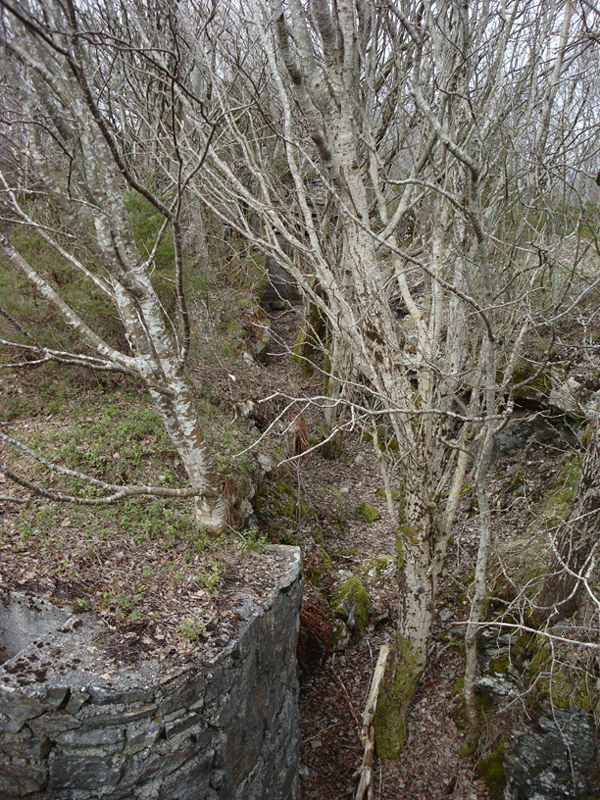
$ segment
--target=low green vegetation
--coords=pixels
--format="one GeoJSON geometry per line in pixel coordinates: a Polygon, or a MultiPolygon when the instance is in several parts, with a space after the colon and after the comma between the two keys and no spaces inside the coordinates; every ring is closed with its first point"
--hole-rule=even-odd
{"type": "Polygon", "coordinates": [[[504,795],[504,790],[506,783],[506,778],[503,765],[504,753],[504,746],[501,742],[491,753],[477,763],[477,772],[484,781],[490,793],[493,798],[502,798],[504,795]]]}
{"type": "Polygon", "coordinates": [[[358,504],[358,505],[356,510],[358,514],[367,524],[371,524],[381,518],[381,514],[379,510],[370,504],[366,502],[362,502],[358,504]]]}
{"type": "MultiPolygon", "coordinates": [[[[0,523],[0,542],[11,544],[16,580],[36,591],[51,591],[57,602],[70,602],[77,611],[92,611],[127,629],[143,624],[160,625],[161,607],[178,606],[177,617],[193,620],[180,634],[194,642],[208,620],[195,620],[189,609],[201,598],[211,605],[232,562],[251,558],[266,540],[263,533],[253,528],[232,536],[232,529],[244,526],[246,497],[252,494],[258,468],[253,451],[237,456],[255,442],[260,433],[235,411],[238,396],[249,397],[251,389],[243,387],[248,370],[241,357],[246,347],[240,313],[251,313],[255,300],[249,288],[255,280],[255,270],[241,265],[238,273],[203,270],[188,262],[184,269],[193,322],[192,345],[187,370],[200,422],[217,465],[231,509],[229,533],[211,538],[195,522],[194,499],[138,495],[108,506],[61,503],[31,493],[28,503],[7,505],[0,523]]],[[[28,366],[0,371],[0,393],[5,431],[51,463],[110,484],[131,484],[173,488],[185,487],[189,479],[151,401],[139,381],[116,373],[97,372],[74,365],[29,362],[28,366]]],[[[23,228],[14,231],[18,247],[65,297],[89,325],[114,346],[129,352],[115,308],[83,278],[73,278],[71,268],[37,235],[23,228]]],[[[0,305],[41,344],[60,349],[89,352],[27,282],[0,257],[0,305]]],[[[3,459],[9,468],[37,487],[87,500],[105,498],[107,491],[73,475],[62,475],[16,448],[3,443],[3,459]]],[[[130,195],[126,205],[135,240],[143,257],[151,253],[163,221],[146,200],[130,195]]],[[[153,254],[153,280],[167,312],[175,306],[172,238],[168,229],[153,254]]],[[[27,339],[6,317],[0,316],[0,335],[8,341],[27,344],[27,339]]],[[[23,352],[6,346],[0,354],[0,365],[24,361],[23,352]]],[[[21,498],[29,493],[25,487],[15,493],[21,498]]]]}
{"type": "Polygon", "coordinates": [[[563,642],[552,641],[548,637],[540,635],[535,640],[535,653],[531,661],[528,672],[528,682],[536,702],[551,702],[555,708],[565,709],[576,706],[589,713],[593,714],[597,725],[600,720],[600,694],[597,684],[596,671],[593,657],[586,649],[575,642],[571,646],[563,642]]]}

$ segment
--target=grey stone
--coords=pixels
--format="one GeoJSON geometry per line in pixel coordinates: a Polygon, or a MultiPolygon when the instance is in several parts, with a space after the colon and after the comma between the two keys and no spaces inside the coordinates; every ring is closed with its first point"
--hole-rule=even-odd
{"type": "Polygon", "coordinates": [[[143,723],[138,727],[129,727],[127,730],[127,741],[123,751],[127,754],[133,754],[150,747],[161,737],[164,736],[164,726],[155,720],[143,723]]]}
{"type": "Polygon", "coordinates": [[[202,758],[193,758],[188,761],[176,772],[166,778],[162,785],[158,796],[159,800],[196,800],[204,798],[209,787],[211,766],[213,755],[211,751],[202,758]]]}
{"type": "Polygon", "coordinates": [[[51,744],[49,739],[45,739],[33,738],[29,732],[28,738],[22,738],[12,737],[6,742],[0,744],[0,750],[13,758],[25,760],[31,760],[40,761],[48,756],[51,748],[51,744]]]}
{"type": "Polygon", "coordinates": [[[80,727],[81,723],[73,716],[65,712],[50,712],[30,720],[28,724],[36,736],[46,738],[55,739],[61,732],[80,727]]]}
{"type": "Polygon", "coordinates": [[[94,716],[86,717],[81,724],[83,729],[92,729],[105,726],[125,726],[138,721],[154,717],[157,711],[157,707],[154,703],[143,706],[130,708],[125,707],[123,710],[116,711],[113,713],[106,713],[106,709],[104,708],[105,713],[94,716]]]}
{"type": "Polygon", "coordinates": [[[532,800],[537,796],[547,800],[581,800],[600,791],[599,775],[598,736],[588,714],[575,707],[570,709],[547,708],[535,720],[521,719],[511,732],[505,749],[504,768],[507,779],[506,800],[532,800]]]}
{"type": "Polygon", "coordinates": [[[56,710],[60,708],[69,694],[69,689],[66,687],[53,687],[48,689],[44,701],[44,705],[54,710],[56,710]]]}
{"type": "Polygon", "coordinates": [[[167,739],[172,738],[185,731],[187,731],[194,726],[203,724],[203,717],[201,714],[193,713],[171,723],[165,724],[165,731],[167,739]]]}
{"type": "Polygon", "coordinates": [[[193,704],[197,703],[203,696],[206,679],[204,672],[187,670],[186,672],[163,684],[161,688],[161,695],[163,699],[159,702],[158,714],[165,716],[171,712],[186,708],[193,704]]]}
{"type": "Polygon", "coordinates": [[[0,644],[5,662],[13,658],[36,640],[45,638],[65,624],[73,615],[73,609],[66,607],[60,607],[40,597],[24,593],[11,592],[5,594],[0,603],[0,644]]]}
{"type": "Polygon", "coordinates": [[[114,727],[108,728],[100,728],[72,730],[68,730],[58,734],[56,738],[57,743],[64,746],[77,747],[102,747],[108,745],[123,744],[125,736],[122,730],[114,727]]]}
{"type": "Polygon", "coordinates": [[[31,698],[19,691],[6,691],[0,690],[0,731],[4,730],[10,733],[17,733],[23,726],[26,721],[34,718],[42,714],[45,709],[44,705],[36,699],[31,698]]]}
{"type": "Polygon", "coordinates": [[[65,710],[72,715],[76,715],[84,704],[90,699],[90,695],[86,692],[76,691],[71,693],[67,704],[65,710]]]}
{"type": "Polygon", "coordinates": [[[50,774],[48,789],[64,791],[65,788],[95,792],[101,785],[104,789],[116,786],[122,773],[123,765],[122,759],[117,756],[97,756],[86,753],[81,755],[64,751],[60,748],[55,748],[51,751],[49,760],[50,774]]]}
{"type": "Polygon", "coordinates": [[[187,741],[180,749],[174,751],[162,753],[150,759],[149,763],[143,768],[140,774],[140,784],[152,779],[159,775],[164,777],[180,767],[197,753],[197,749],[191,741],[187,741]]]}
{"type": "Polygon", "coordinates": [[[9,769],[0,768],[0,792],[5,793],[5,797],[12,799],[43,790],[47,784],[48,778],[48,770],[47,765],[40,766],[36,763],[31,764],[26,762],[22,764],[11,764],[9,769]]]}
{"type": "Polygon", "coordinates": [[[200,649],[182,666],[175,661],[151,659],[109,670],[103,661],[102,626],[93,620],[70,619],[31,652],[26,649],[0,667],[0,800],[10,800],[30,794],[33,800],[198,800],[297,800],[298,794],[297,770],[299,745],[298,692],[295,653],[302,591],[299,548],[272,548],[288,569],[278,587],[270,591],[261,603],[242,593],[238,599],[242,619],[237,637],[210,658],[200,649]],[[30,686],[18,688],[18,681],[28,681],[30,672],[37,671],[30,686]],[[44,651],[43,670],[38,653],[44,651]]]}
{"type": "Polygon", "coordinates": [[[91,686],[86,690],[92,703],[97,706],[104,705],[126,705],[151,704],[154,700],[154,694],[149,690],[135,689],[124,691],[117,689],[111,689],[100,686],[91,686]]]}

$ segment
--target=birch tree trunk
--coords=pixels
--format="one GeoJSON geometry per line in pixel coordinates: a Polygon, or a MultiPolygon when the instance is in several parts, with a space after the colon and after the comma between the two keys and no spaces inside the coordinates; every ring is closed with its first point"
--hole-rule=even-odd
{"type": "MultiPolygon", "coordinates": [[[[142,375],[190,474],[205,498],[208,517],[222,518],[222,496],[193,413],[182,370],[187,346],[184,305],[180,302],[181,324],[171,326],[163,316],[147,274],[149,263],[136,250],[122,206],[123,183],[153,204],[178,242],[181,206],[186,192],[263,253],[279,260],[327,323],[331,362],[328,377],[337,397],[391,446],[381,456],[386,483],[402,497],[397,529],[398,585],[398,634],[380,696],[379,723],[388,724],[389,734],[377,736],[379,754],[396,755],[403,745],[409,703],[427,660],[438,583],[474,439],[486,439],[476,484],[485,513],[485,470],[495,431],[510,414],[510,382],[528,331],[557,313],[540,277],[547,266],[539,256],[552,234],[557,185],[566,188],[598,150],[598,126],[587,124],[585,92],[560,92],[564,75],[577,75],[585,42],[565,49],[571,13],[561,2],[549,5],[530,0],[500,5],[451,0],[438,3],[302,0],[250,0],[247,19],[236,4],[212,7],[210,37],[194,4],[164,4],[169,26],[152,26],[138,5],[106,5],[102,18],[115,42],[113,50],[89,28],[84,36],[61,36],[84,12],[71,6],[65,21],[58,6],[49,41],[28,25],[8,43],[31,118],[50,125],[59,150],[73,166],[76,208],[50,171],[43,181],[96,260],[131,338],[132,354],[121,354],[121,367],[142,375]],[[81,50],[92,46],[112,55],[98,62],[99,84],[113,87],[98,103],[89,88],[81,50]],[[118,144],[126,134],[155,173],[162,192],[146,186],[118,144]],[[120,106],[111,79],[122,65],[128,91],[120,106]],[[125,25],[139,46],[123,49],[119,31],[125,25]],[[102,112],[110,105],[120,122],[108,124],[102,112]],[[576,126],[563,125],[570,108],[576,126]],[[551,124],[558,103],[560,124],[551,124]],[[148,68],[153,80],[142,83],[148,68]]],[[[39,175],[44,175],[43,142],[32,133],[32,152],[39,175]]],[[[486,527],[482,525],[479,599],[485,591],[486,527]]],[[[478,600],[472,626],[483,616],[478,600]]]]}

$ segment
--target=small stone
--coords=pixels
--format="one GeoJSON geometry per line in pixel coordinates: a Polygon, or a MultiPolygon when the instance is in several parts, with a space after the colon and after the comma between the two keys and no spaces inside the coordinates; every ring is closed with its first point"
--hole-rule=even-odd
{"type": "Polygon", "coordinates": [[[17,733],[23,726],[26,721],[42,714],[45,709],[42,703],[19,692],[11,693],[7,692],[0,694],[0,715],[4,716],[5,720],[0,719],[0,730],[4,729],[9,733],[17,733]]]}
{"type": "Polygon", "coordinates": [[[319,749],[323,746],[321,741],[319,740],[314,740],[310,742],[311,748],[311,749],[315,750],[319,749]]]}
{"type": "Polygon", "coordinates": [[[59,733],[56,737],[56,742],[64,746],[85,746],[96,747],[119,744],[123,741],[124,735],[121,729],[117,728],[103,728],[99,728],[85,731],[79,730],[69,730],[59,733]]]}
{"type": "Polygon", "coordinates": [[[52,739],[56,739],[57,734],[69,730],[80,727],[81,723],[76,718],[65,712],[49,712],[29,721],[29,726],[36,736],[46,736],[52,739]]]}

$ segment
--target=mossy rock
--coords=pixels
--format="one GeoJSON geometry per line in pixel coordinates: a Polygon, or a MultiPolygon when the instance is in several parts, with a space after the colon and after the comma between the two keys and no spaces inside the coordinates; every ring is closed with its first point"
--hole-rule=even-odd
{"type": "Polygon", "coordinates": [[[382,586],[390,583],[394,580],[396,573],[396,565],[394,556],[390,555],[382,555],[371,559],[362,566],[360,572],[361,576],[376,586],[382,586]]]}
{"type": "Polygon", "coordinates": [[[275,481],[274,490],[270,496],[274,506],[280,516],[289,518],[292,517],[306,517],[309,513],[309,507],[307,501],[300,497],[297,491],[285,480],[280,478],[275,481]]]}
{"type": "MultiPolygon", "coordinates": [[[[377,432],[378,448],[386,452],[398,453],[399,449],[398,441],[388,427],[381,425],[377,426],[377,432]]],[[[361,437],[363,441],[371,443],[373,442],[373,434],[368,430],[366,430],[361,433],[361,437]]]]}
{"type": "Polygon", "coordinates": [[[593,715],[597,725],[600,718],[600,694],[597,684],[597,678],[584,669],[577,669],[577,665],[574,661],[574,651],[568,644],[555,642],[552,646],[546,637],[539,635],[535,640],[536,650],[529,666],[528,681],[530,686],[534,686],[538,701],[548,700],[556,709],[568,709],[575,706],[593,715]]]}
{"type": "Polygon", "coordinates": [[[554,479],[549,491],[545,496],[544,509],[545,514],[549,519],[558,517],[564,521],[570,512],[581,474],[581,467],[583,458],[583,454],[577,454],[564,460],[560,470],[554,479]]]}
{"type": "MultiPolygon", "coordinates": [[[[525,385],[519,388],[516,396],[522,399],[533,400],[540,402],[546,401],[549,396],[553,386],[553,382],[550,370],[542,370],[539,375],[535,375],[538,369],[537,365],[530,363],[520,362],[513,372],[512,379],[513,385],[528,381],[525,385]]],[[[499,376],[501,382],[504,376],[499,376]]]]}
{"type": "Polygon", "coordinates": [[[373,523],[381,518],[381,512],[377,508],[366,502],[362,502],[357,505],[356,510],[357,513],[368,525],[373,523]]]}
{"type": "Polygon", "coordinates": [[[525,592],[530,599],[534,600],[540,588],[548,568],[547,543],[547,531],[558,527],[569,515],[581,472],[581,455],[574,455],[564,461],[562,466],[538,507],[534,522],[520,535],[499,543],[498,559],[490,565],[489,578],[491,605],[492,610],[514,600],[519,593],[525,592]],[[540,520],[544,521],[545,530],[541,530],[540,520]]]}
{"type": "Polygon", "coordinates": [[[504,795],[504,790],[506,782],[506,778],[504,770],[504,746],[501,742],[489,755],[479,761],[476,768],[478,773],[486,785],[493,798],[502,798],[504,795]]]}
{"type": "Polygon", "coordinates": [[[295,490],[284,471],[283,476],[278,469],[277,476],[263,481],[259,496],[254,499],[254,509],[258,516],[261,525],[265,530],[270,542],[289,544],[297,544],[298,536],[302,531],[302,527],[308,519],[316,517],[316,510],[295,490]]]}
{"type": "MultiPolygon", "coordinates": [[[[403,509],[406,502],[404,496],[392,487],[391,490],[392,501],[396,503],[397,502],[401,504],[403,509]]],[[[377,496],[387,501],[386,491],[384,487],[381,487],[376,493],[377,496]]]]}
{"type": "Polygon", "coordinates": [[[497,657],[490,660],[488,666],[488,671],[494,675],[504,675],[509,671],[510,662],[509,653],[505,652],[497,657]]]}
{"type": "Polygon", "coordinates": [[[343,620],[339,618],[335,620],[331,637],[331,649],[334,651],[343,651],[350,643],[352,639],[352,634],[347,624],[343,620]]]}
{"type": "MultiPolygon", "coordinates": [[[[527,596],[533,599],[538,593],[548,568],[547,544],[543,535],[538,531],[529,530],[523,534],[500,543],[498,555],[490,564],[489,575],[489,609],[493,612],[505,608],[507,604],[515,600],[519,593],[526,592],[527,596]]],[[[464,582],[469,586],[472,580],[464,582]]]]}
{"type": "Polygon", "coordinates": [[[367,626],[371,609],[370,598],[360,578],[353,576],[340,585],[331,596],[330,605],[334,613],[347,624],[352,633],[354,642],[360,637],[367,626]]]}
{"type": "Polygon", "coordinates": [[[309,378],[313,373],[314,369],[314,365],[313,361],[317,353],[322,348],[322,339],[325,329],[322,314],[318,306],[311,303],[302,322],[296,341],[294,345],[292,358],[300,365],[303,376],[309,378]]]}
{"type": "Polygon", "coordinates": [[[315,505],[317,516],[320,521],[325,527],[330,528],[335,531],[341,531],[347,522],[348,512],[345,502],[344,497],[338,488],[331,486],[325,486],[316,493],[315,501],[315,505]]]}
{"type": "Polygon", "coordinates": [[[332,566],[331,558],[325,549],[321,546],[316,553],[311,553],[310,563],[305,566],[305,573],[312,586],[319,587],[330,574],[332,566]]]}

